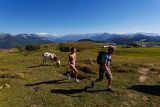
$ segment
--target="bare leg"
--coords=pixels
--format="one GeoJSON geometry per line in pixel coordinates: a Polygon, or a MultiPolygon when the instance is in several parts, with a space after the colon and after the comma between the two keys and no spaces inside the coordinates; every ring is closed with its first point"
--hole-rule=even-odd
{"type": "Polygon", "coordinates": [[[73,71],[71,69],[67,75],[68,79],[70,79],[70,75],[71,76],[73,71]]]}
{"type": "Polygon", "coordinates": [[[99,70],[99,76],[96,80],[92,80],[91,83],[92,88],[94,86],[96,82],[102,81],[104,77],[103,74],[104,76],[103,72],[100,72],[99,70]]]}
{"type": "Polygon", "coordinates": [[[73,64],[72,66],[71,64],[71,68],[73,72],[76,79],[77,79],[78,71],[73,64]]]}
{"type": "Polygon", "coordinates": [[[79,80],[77,78],[78,74],[78,70],[76,69],[74,65],[71,64],[71,68],[73,71],[75,78],[76,82],[80,83],[79,82],[79,80]]]}
{"type": "Polygon", "coordinates": [[[111,90],[112,80],[109,79],[108,82],[108,88],[110,88],[111,90]]]}
{"type": "Polygon", "coordinates": [[[108,84],[107,91],[114,92],[112,89],[112,73],[110,71],[108,79],[108,84]]]}
{"type": "Polygon", "coordinates": [[[113,73],[109,72],[105,75],[109,75],[107,76],[108,78],[108,88],[111,89],[112,81],[112,74],[113,73]]]}

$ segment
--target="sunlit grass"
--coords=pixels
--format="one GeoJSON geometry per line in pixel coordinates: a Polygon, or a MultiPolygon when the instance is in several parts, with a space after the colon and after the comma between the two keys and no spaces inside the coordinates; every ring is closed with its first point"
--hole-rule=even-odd
{"type": "MultiPolygon", "coordinates": [[[[115,91],[115,93],[106,92],[105,90],[107,86],[106,78],[101,82],[97,83],[94,88],[88,89],[88,91],[84,90],[86,86],[90,86],[90,80],[98,77],[98,66],[96,63],[96,58],[99,50],[106,50],[102,44],[91,42],[74,42],[72,43],[66,43],[66,45],[72,47],[82,48],[82,52],[77,52],[77,63],[80,69],[79,70],[80,73],[90,76],[90,78],[80,80],[80,84],[74,83],[74,79],[68,80],[66,76],[62,75],[68,70],[67,64],[69,52],[59,52],[59,44],[50,44],[42,45],[40,50],[36,51],[28,52],[27,51],[19,52],[15,49],[10,50],[0,51],[0,71],[2,75],[0,77],[0,85],[10,84],[10,88],[4,88],[0,89],[1,96],[0,99],[0,107],[11,107],[9,106],[18,107],[65,107],[100,107],[98,106],[114,107],[118,106],[122,107],[126,106],[137,107],[153,106],[158,107],[160,104],[160,100],[158,92],[155,88],[160,84],[158,75],[160,75],[158,68],[160,65],[160,47],[144,48],[132,48],[128,49],[119,47],[118,46],[112,60],[112,66],[111,70],[113,70],[113,88],[115,91]],[[47,66],[42,66],[42,53],[47,51],[56,53],[59,59],[61,60],[62,66],[58,67],[49,62],[47,66]],[[149,69],[148,78],[145,83],[141,83],[138,78],[142,75],[138,72],[139,68],[144,68],[149,69]],[[148,85],[152,87],[156,93],[152,92],[146,92],[142,90],[137,90],[143,88],[141,85],[148,85]],[[92,70],[96,73],[88,73],[80,70],[84,67],[89,67],[86,69],[92,70]],[[131,88],[136,86],[140,88],[131,88]],[[127,72],[127,70],[131,71],[133,72],[127,72]],[[156,69],[152,69],[156,67],[156,69]]],[[[144,87],[145,91],[149,88],[144,87]]]]}

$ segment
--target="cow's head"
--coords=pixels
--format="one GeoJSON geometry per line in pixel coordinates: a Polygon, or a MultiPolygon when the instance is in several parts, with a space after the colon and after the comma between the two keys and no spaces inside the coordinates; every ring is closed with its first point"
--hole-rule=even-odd
{"type": "Polygon", "coordinates": [[[56,65],[59,66],[61,65],[60,60],[56,57],[55,56],[53,60],[56,62],[56,65]]]}

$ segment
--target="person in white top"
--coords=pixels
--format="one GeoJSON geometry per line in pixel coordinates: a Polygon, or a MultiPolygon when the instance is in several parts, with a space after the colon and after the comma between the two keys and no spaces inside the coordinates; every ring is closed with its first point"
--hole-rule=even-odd
{"type": "Polygon", "coordinates": [[[107,80],[108,80],[108,84],[107,91],[109,91],[113,92],[112,87],[111,89],[112,83],[112,73],[110,69],[111,58],[111,54],[113,54],[115,50],[116,49],[112,46],[109,46],[108,48],[108,52],[107,52],[104,54],[103,55],[101,58],[101,65],[99,65],[99,78],[95,79],[97,80],[92,81],[92,87],[93,87],[95,83],[103,80],[104,75],[105,75],[107,80]]]}

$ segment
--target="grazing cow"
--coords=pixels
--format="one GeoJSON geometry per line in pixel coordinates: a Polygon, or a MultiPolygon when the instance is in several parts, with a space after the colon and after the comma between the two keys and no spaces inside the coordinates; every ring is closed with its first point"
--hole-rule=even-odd
{"type": "Polygon", "coordinates": [[[104,45],[103,48],[108,48],[110,46],[104,45]]]}
{"type": "Polygon", "coordinates": [[[52,63],[56,62],[56,65],[60,66],[60,64],[61,66],[60,61],[54,53],[45,52],[45,54],[44,52],[42,56],[43,58],[43,64],[47,64],[46,63],[49,59],[52,63]]]}

